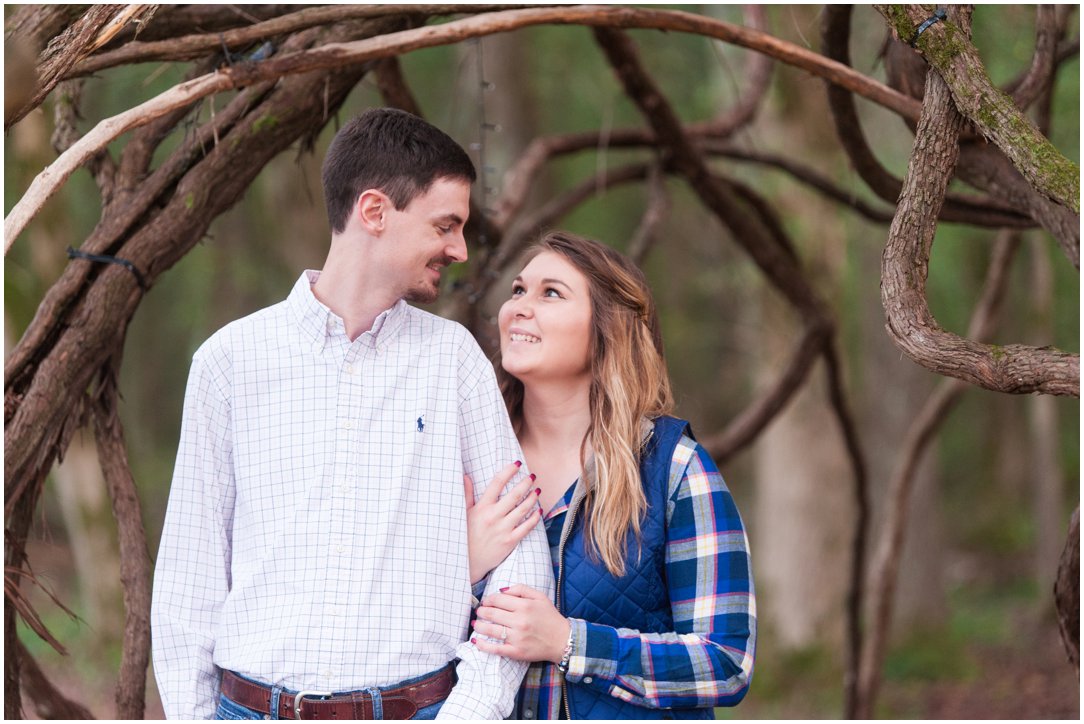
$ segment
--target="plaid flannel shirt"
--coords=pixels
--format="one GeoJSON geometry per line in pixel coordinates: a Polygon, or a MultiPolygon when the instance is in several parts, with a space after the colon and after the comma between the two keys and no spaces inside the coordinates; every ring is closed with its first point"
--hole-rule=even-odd
{"type": "MultiPolygon", "coordinates": [[[[597,688],[621,700],[652,709],[733,706],[743,698],[751,680],[755,654],[756,610],[747,536],[731,495],[707,450],[685,435],[675,449],[669,476],[665,566],[675,630],[667,633],[648,633],[572,619],[574,646],[564,681],[597,688]]],[[[528,670],[515,709],[521,718],[560,719],[562,675],[551,662],[534,662],[528,670]]],[[[545,522],[556,577],[561,531],[575,485],[548,513],[545,522]]]]}

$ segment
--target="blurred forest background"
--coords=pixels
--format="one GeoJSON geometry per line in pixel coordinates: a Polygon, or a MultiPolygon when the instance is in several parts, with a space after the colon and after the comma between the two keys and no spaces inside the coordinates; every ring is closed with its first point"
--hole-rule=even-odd
{"type": "MultiPolygon", "coordinates": [[[[917,469],[876,716],[895,718],[1079,718],[1079,678],[1058,636],[1052,589],[1071,513],[1079,503],[1079,399],[1001,394],[968,386],[917,469]]],[[[750,694],[723,718],[835,718],[843,715],[847,591],[855,516],[852,474],[842,435],[831,411],[823,361],[818,361],[801,389],[757,440],[720,464],[750,531],[759,616],[758,662],[750,694]]],[[[263,167],[241,202],[214,220],[202,242],[159,278],[140,305],[128,330],[119,380],[121,420],[153,560],[164,517],[191,354],[219,326],[283,298],[302,269],[321,266],[329,238],[320,185],[320,161],[340,122],[386,100],[368,74],[308,149],[296,144],[263,167]]],[[[777,62],[755,119],[730,138],[732,148],[813,168],[850,198],[885,212],[878,222],[816,191],[775,166],[731,158],[712,161],[770,202],[816,290],[835,315],[844,385],[868,468],[871,515],[867,561],[883,529],[887,486],[909,427],[943,378],[913,363],[888,338],[880,293],[880,262],[892,209],[872,193],[849,165],[833,126],[822,79],[777,62]]],[[[593,190],[583,204],[550,223],[626,250],[640,242],[644,209],[661,213],[642,263],[659,302],[678,411],[703,440],[720,431],[780,374],[802,329],[794,314],[683,179],[672,177],[593,190]]],[[[534,139],[548,135],[646,126],[586,27],[539,26],[401,55],[400,68],[425,117],[451,134],[488,169],[473,196],[479,210],[499,204],[507,172],[534,139]]],[[[34,573],[75,616],[69,616],[35,586],[23,586],[46,626],[70,652],[63,657],[20,622],[20,639],[56,687],[100,717],[112,717],[124,622],[117,533],[92,431],[76,432],[63,462],[51,472],[30,535],[27,554],[34,573]]],[[[81,245],[99,221],[101,205],[92,175],[82,169],[51,199],[6,255],[4,282],[5,357],[23,335],[44,295],[70,263],[64,250],[81,245]]],[[[1031,228],[1020,235],[994,340],[1079,350],[1079,274],[1046,231],[1031,228]]],[[[684,123],[709,120],[736,103],[748,81],[751,51],[695,35],[632,29],[642,59],[684,123]]],[[[929,265],[928,294],[932,311],[944,328],[964,335],[984,281],[998,231],[942,221],[929,265]]],[[[79,107],[79,132],[183,81],[188,62],[152,62],[100,71],[86,81],[79,107]]],[[[994,83],[1003,86],[1028,69],[1035,47],[1035,6],[977,6],[972,35],[994,83]]],[[[52,144],[56,92],[5,133],[4,196],[7,213],[55,153],[52,144]]],[[[533,181],[524,216],[603,171],[650,158],[650,150],[602,147],[552,158],[533,181]]],[[[1052,94],[1049,137],[1064,156],[1079,163],[1079,55],[1061,63],[1052,94]]],[[[915,134],[896,114],[860,99],[857,108],[868,141],[885,167],[903,178],[915,134]]],[[[867,6],[852,14],[852,66],[883,80],[886,19],[867,6]]],[[[765,31],[819,53],[822,6],[765,6],[765,31]]],[[[217,109],[205,101],[158,151],[162,159],[217,109]]],[[[744,25],[750,20],[741,6],[669,6],[744,25]]],[[[482,319],[494,315],[509,286],[501,279],[481,303],[482,319]]],[[[153,676],[147,676],[147,717],[161,717],[153,676]]],[[[1068,39],[1079,39],[1079,11],[1070,15],[1068,39]]],[[[449,276],[467,279],[471,261],[449,276]]]]}

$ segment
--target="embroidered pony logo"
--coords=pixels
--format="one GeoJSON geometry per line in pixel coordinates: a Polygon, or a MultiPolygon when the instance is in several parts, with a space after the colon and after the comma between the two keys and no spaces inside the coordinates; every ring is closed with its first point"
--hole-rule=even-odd
{"type": "Polygon", "coordinates": [[[423,432],[425,426],[424,419],[424,415],[417,418],[417,432],[423,432]]]}

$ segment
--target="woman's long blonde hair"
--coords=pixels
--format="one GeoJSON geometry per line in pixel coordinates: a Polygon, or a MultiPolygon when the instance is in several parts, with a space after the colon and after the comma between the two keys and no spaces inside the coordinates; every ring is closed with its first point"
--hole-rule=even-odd
{"type": "MultiPolygon", "coordinates": [[[[589,398],[590,424],[581,447],[581,469],[585,466],[588,443],[594,455],[595,475],[589,484],[583,504],[588,553],[599,556],[614,576],[624,575],[627,536],[630,526],[638,542],[647,505],[638,468],[643,445],[641,421],[671,412],[673,402],[656,306],[643,273],[627,257],[600,243],[565,232],[550,232],[528,250],[527,261],[545,251],[559,254],[588,278],[592,316],[591,337],[588,350],[591,378],[589,398]]],[[[523,383],[497,365],[497,375],[513,423],[518,431],[522,424],[524,390],[523,383]]]]}

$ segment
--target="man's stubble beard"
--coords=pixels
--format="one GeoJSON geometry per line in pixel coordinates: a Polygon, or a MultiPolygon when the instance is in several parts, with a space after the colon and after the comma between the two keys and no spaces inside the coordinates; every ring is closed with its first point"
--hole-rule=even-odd
{"type": "MultiPolygon", "coordinates": [[[[439,281],[435,284],[424,282],[409,289],[405,292],[402,298],[406,301],[416,303],[427,304],[437,301],[440,295],[440,286],[439,281]]],[[[442,256],[430,260],[429,264],[439,263],[446,270],[449,266],[456,261],[450,257],[442,256]]]]}
{"type": "Polygon", "coordinates": [[[410,289],[403,295],[403,299],[408,302],[415,303],[426,304],[434,302],[439,298],[440,292],[439,286],[426,287],[415,287],[410,289]]]}

